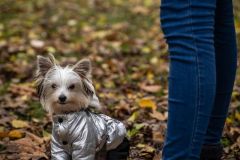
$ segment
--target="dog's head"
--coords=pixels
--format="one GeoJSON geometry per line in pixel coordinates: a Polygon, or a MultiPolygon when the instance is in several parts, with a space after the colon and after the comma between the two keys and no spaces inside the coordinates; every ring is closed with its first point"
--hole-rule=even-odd
{"type": "Polygon", "coordinates": [[[40,98],[40,102],[45,109],[52,114],[54,114],[78,111],[89,106],[94,95],[94,89],[92,85],[91,78],[91,63],[89,59],[83,59],[78,62],[74,65],[70,66],[62,67],[56,63],[55,59],[51,54],[49,57],[37,56],[37,71],[36,78],[38,94],[40,98]]]}

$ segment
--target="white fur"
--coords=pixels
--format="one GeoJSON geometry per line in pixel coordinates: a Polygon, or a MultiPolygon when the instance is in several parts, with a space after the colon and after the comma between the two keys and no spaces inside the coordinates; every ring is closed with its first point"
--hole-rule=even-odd
{"type": "MultiPolygon", "coordinates": [[[[98,99],[95,93],[95,90],[90,80],[85,77],[81,77],[79,74],[74,71],[74,66],[68,66],[64,67],[64,68],[58,65],[54,64],[46,73],[45,75],[40,76],[41,86],[40,101],[42,105],[50,114],[54,114],[78,111],[89,106],[93,106],[94,107],[99,108],[100,106],[98,99]],[[59,97],[61,94],[65,95],[67,98],[66,103],[64,104],[59,103],[59,97]],[[93,91],[93,95],[89,95],[85,90],[87,86],[92,93],[93,91]],[[76,86],[72,89],[68,88],[72,85],[76,86]],[[52,88],[53,85],[57,87],[52,88]]],[[[39,68],[37,72],[41,72],[41,68],[39,68]]],[[[41,75],[41,73],[38,74],[41,75]]]]}

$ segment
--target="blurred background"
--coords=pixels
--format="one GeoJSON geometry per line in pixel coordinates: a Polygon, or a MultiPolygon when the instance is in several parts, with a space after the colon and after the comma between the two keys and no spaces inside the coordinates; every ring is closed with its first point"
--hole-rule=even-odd
{"type": "MultiPolygon", "coordinates": [[[[50,151],[49,143],[51,131],[51,123],[50,118],[42,109],[35,91],[34,82],[34,75],[36,67],[36,54],[46,55],[50,53],[54,54],[61,64],[74,63],[84,57],[91,58],[93,66],[93,81],[102,105],[106,106],[111,116],[123,121],[126,125],[128,130],[128,136],[131,140],[131,147],[129,160],[159,160],[162,148],[167,118],[167,96],[168,50],[160,28],[159,17],[160,0],[107,0],[67,0],[0,0],[0,6],[0,159],[8,160],[24,159],[49,159],[50,151]]],[[[237,76],[231,103],[222,141],[224,147],[224,160],[237,160],[240,156],[240,70],[237,76]]],[[[239,47],[240,33],[240,0],[234,0],[234,7],[236,28],[239,47]]]]}

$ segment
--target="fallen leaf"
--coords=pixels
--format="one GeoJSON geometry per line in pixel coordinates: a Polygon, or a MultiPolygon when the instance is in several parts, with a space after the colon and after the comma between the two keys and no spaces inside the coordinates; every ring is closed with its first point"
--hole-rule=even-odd
{"type": "Polygon", "coordinates": [[[4,131],[4,127],[2,126],[0,126],[0,132],[3,132],[4,131]]]}
{"type": "Polygon", "coordinates": [[[161,160],[162,158],[161,157],[161,153],[158,153],[154,155],[153,160],[161,160]]]}
{"type": "Polygon", "coordinates": [[[36,48],[40,48],[44,47],[44,43],[45,45],[44,41],[38,40],[31,40],[31,42],[30,42],[32,47],[36,48]]]}
{"type": "Polygon", "coordinates": [[[140,99],[138,103],[140,107],[145,108],[151,108],[152,110],[156,110],[157,108],[156,104],[152,99],[148,98],[142,98],[144,99],[140,99]]]}
{"type": "Polygon", "coordinates": [[[0,131],[0,139],[7,137],[8,137],[8,132],[4,131],[0,131]]]}
{"type": "Polygon", "coordinates": [[[134,122],[138,117],[138,115],[139,115],[137,111],[135,111],[128,119],[128,121],[134,122]]]}
{"type": "Polygon", "coordinates": [[[132,11],[132,12],[136,14],[140,14],[147,15],[149,12],[148,8],[141,6],[137,6],[133,8],[132,11]]]}
{"type": "Polygon", "coordinates": [[[226,123],[228,124],[232,124],[233,123],[233,119],[229,117],[226,119],[226,123]]]}
{"type": "Polygon", "coordinates": [[[43,133],[43,137],[47,139],[51,137],[51,134],[44,130],[43,129],[42,135],[43,133]]]}
{"type": "Polygon", "coordinates": [[[163,114],[155,110],[153,110],[153,113],[149,113],[149,114],[151,117],[161,121],[165,121],[167,118],[167,114],[163,114]]]}
{"type": "Polygon", "coordinates": [[[13,130],[9,132],[8,135],[9,138],[14,138],[18,139],[23,137],[24,135],[24,133],[22,131],[18,130],[13,130]]]}
{"type": "Polygon", "coordinates": [[[151,71],[148,71],[147,74],[147,79],[148,81],[152,81],[153,80],[155,76],[154,75],[151,71]]]}
{"type": "Polygon", "coordinates": [[[146,144],[139,144],[135,147],[137,147],[141,149],[146,152],[153,153],[155,150],[156,149],[146,144]]]}
{"type": "Polygon", "coordinates": [[[21,159],[25,160],[30,159],[48,159],[47,155],[46,154],[47,151],[43,140],[39,141],[38,139],[42,139],[41,138],[34,135],[34,136],[30,133],[29,135],[26,131],[26,136],[23,138],[17,140],[11,141],[7,144],[6,152],[10,153],[11,156],[15,158],[10,158],[13,159],[21,159]]]}
{"type": "Polygon", "coordinates": [[[235,115],[236,119],[240,121],[240,113],[239,112],[235,112],[235,115]]]}
{"type": "Polygon", "coordinates": [[[131,138],[137,134],[137,133],[146,125],[142,123],[138,124],[137,123],[135,124],[134,125],[132,129],[127,131],[127,137],[131,138]]]}
{"type": "Polygon", "coordinates": [[[18,120],[12,120],[12,122],[11,123],[14,128],[22,128],[29,127],[29,125],[26,121],[18,120]]]}
{"type": "Polygon", "coordinates": [[[153,93],[159,92],[161,90],[161,86],[159,85],[151,85],[141,84],[140,87],[141,89],[148,92],[153,93]]]}
{"type": "Polygon", "coordinates": [[[163,143],[164,141],[164,137],[162,133],[160,132],[156,131],[154,132],[153,133],[153,141],[159,143],[163,143]]]}

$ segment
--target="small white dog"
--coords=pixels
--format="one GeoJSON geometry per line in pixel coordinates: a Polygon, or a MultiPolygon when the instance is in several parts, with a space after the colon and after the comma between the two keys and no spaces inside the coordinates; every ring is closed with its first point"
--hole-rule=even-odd
{"type": "Polygon", "coordinates": [[[97,159],[96,154],[101,150],[107,149],[107,155],[105,159],[111,159],[118,160],[127,158],[129,147],[127,139],[125,138],[126,134],[125,126],[121,122],[111,118],[103,114],[97,114],[90,111],[88,107],[94,107],[101,111],[101,108],[91,80],[91,64],[88,59],[84,59],[71,66],[62,67],[56,63],[55,59],[51,54],[48,58],[40,56],[37,57],[37,80],[36,78],[38,92],[42,106],[52,115],[53,125],[51,147],[51,155],[52,159],[61,160],[92,160],[97,159]]]}

